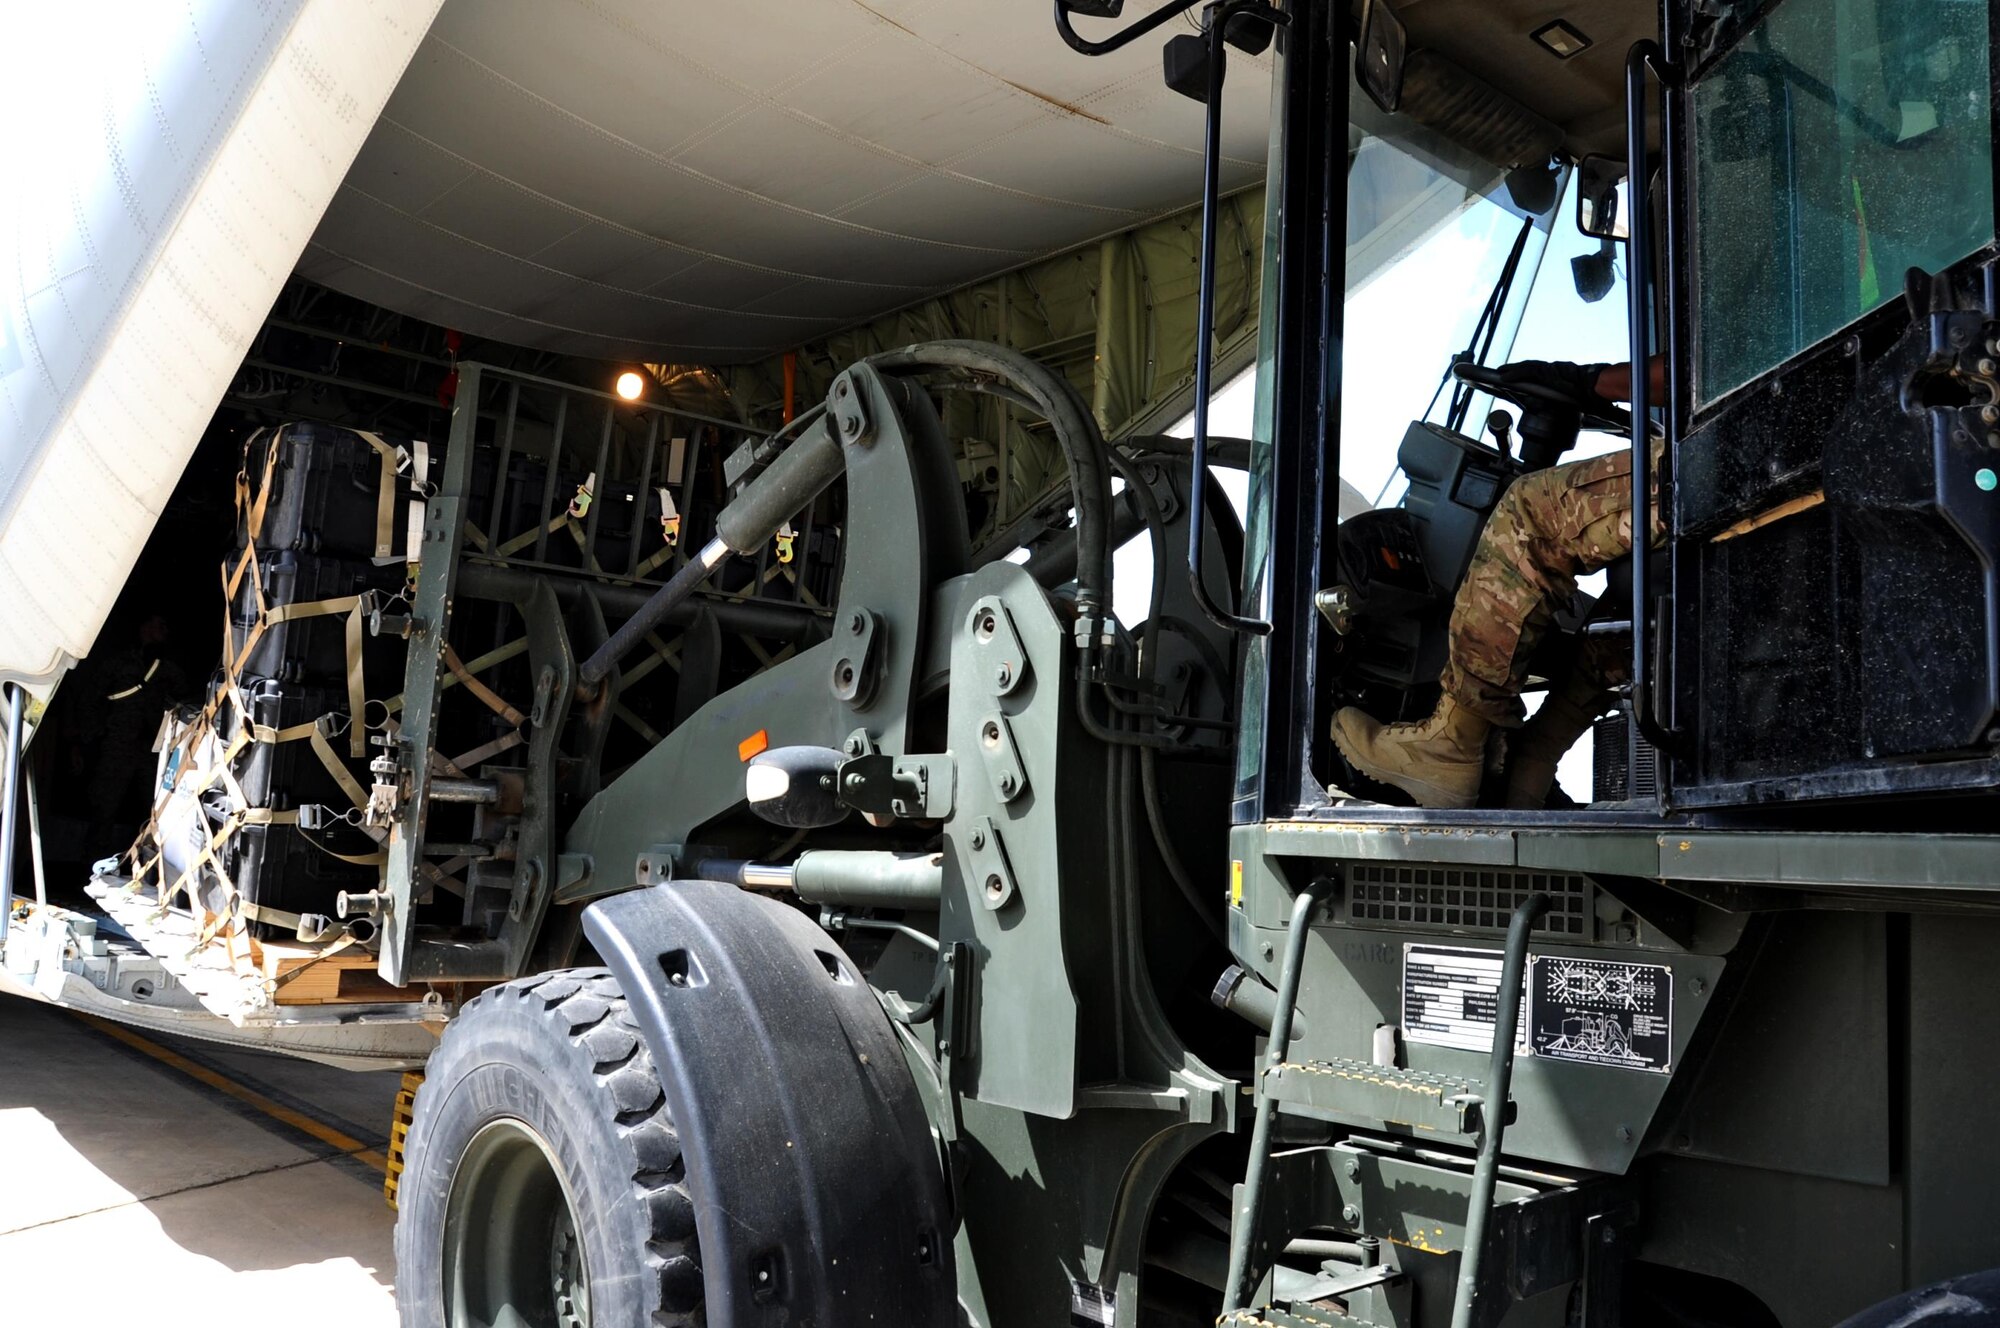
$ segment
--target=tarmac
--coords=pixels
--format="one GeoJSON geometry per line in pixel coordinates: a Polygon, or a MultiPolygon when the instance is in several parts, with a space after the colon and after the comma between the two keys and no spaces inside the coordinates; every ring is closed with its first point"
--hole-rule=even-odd
{"type": "Polygon", "coordinates": [[[0,1321],[21,1327],[128,1320],[155,1328],[284,1323],[288,1327],[386,1328],[396,1323],[391,1211],[384,1200],[382,1170],[399,1074],[359,1073],[129,1029],[18,998],[0,996],[0,1274],[0,1321]]]}

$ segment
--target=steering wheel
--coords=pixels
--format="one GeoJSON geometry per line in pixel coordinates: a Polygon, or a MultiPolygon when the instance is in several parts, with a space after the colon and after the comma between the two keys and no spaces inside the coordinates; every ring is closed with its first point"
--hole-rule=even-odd
{"type": "Polygon", "coordinates": [[[1453,374],[1463,383],[1518,405],[1522,411],[1517,430],[1521,441],[1519,459],[1524,468],[1531,471],[1549,467],[1576,444],[1579,432],[1587,425],[1629,435],[1632,425],[1630,413],[1594,396],[1585,401],[1557,387],[1506,380],[1498,370],[1470,363],[1454,364],[1453,374]]]}
{"type": "Polygon", "coordinates": [[[1513,402],[1529,416],[1540,414],[1575,414],[1579,428],[1585,425],[1630,435],[1631,417],[1628,411],[1598,398],[1583,401],[1559,389],[1539,384],[1512,383],[1503,378],[1498,369],[1471,363],[1458,363],[1452,369],[1458,380],[1488,394],[1513,402]]]}

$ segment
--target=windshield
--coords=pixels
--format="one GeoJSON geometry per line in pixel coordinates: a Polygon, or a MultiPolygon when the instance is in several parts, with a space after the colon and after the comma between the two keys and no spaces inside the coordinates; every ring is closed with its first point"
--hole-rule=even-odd
{"type": "MultiPolygon", "coordinates": [[[[1343,516],[1356,499],[1369,507],[1395,503],[1402,494],[1396,452],[1412,419],[1446,420],[1452,401],[1451,385],[1440,387],[1454,356],[1468,348],[1486,302],[1514,258],[1512,285],[1480,341],[1482,363],[1501,363],[1507,358],[1545,252],[1554,207],[1542,218],[1527,218],[1514,206],[1499,170],[1475,159],[1405,118],[1384,116],[1357,93],[1350,123],[1348,267],[1341,451],[1341,478],[1352,491],[1343,501],[1343,516]]],[[[1488,402],[1482,397],[1471,403],[1462,423],[1469,432],[1480,429],[1488,402]]]]}
{"type": "Polygon", "coordinates": [[[1693,89],[1697,398],[1704,405],[1776,367],[1900,294],[1909,268],[1937,272],[1994,239],[1988,7],[1984,0],[1785,0],[1739,42],[1693,89]]]}

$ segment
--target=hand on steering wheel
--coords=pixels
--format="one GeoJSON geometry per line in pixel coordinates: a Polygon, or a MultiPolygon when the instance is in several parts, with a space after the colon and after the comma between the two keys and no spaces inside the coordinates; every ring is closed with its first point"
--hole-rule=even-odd
{"type": "Polygon", "coordinates": [[[1576,366],[1557,366],[1539,361],[1525,361],[1494,368],[1466,362],[1454,365],[1453,372],[1458,380],[1486,393],[1511,402],[1528,412],[1566,409],[1575,411],[1585,426],[1629,434],[1632,426],[1629,412],[1602,399],[1584,383],[1564,384],[1562,371],[1576,366]]]}

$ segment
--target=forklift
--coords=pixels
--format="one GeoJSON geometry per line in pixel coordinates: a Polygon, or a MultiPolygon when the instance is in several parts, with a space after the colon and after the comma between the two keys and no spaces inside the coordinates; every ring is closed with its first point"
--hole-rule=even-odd
{"type": "MultiPolygon", "coordinates": [[[[1998,9],[1975,0],[1671,0],[1586,6],[1330,0],[1055,0],[1051,34],[1082,58],[1161,41],[1166,82],[1206,108],[1193,436],[1111,438],[1064,376],[1005,346],[937,340],[864,356],[775,434],[731,440],[724,500],[680,513],[671,576],[601,591],[490,541],[521,396],[557,386],[504,366],[459,365],[455,415],[408,534],[409,588],[352,612],[407,648],[394,725],[371,725],[367,788],[338,820],[380,844],[374,889],[343,890],[329,908],[390,993],[357,1030],[443,1025],[411,1111],[397,1203],[398,1302],[411,1328],[876,1324],[976,1328],[1292,1328],[2000,1323],[2000,1131],[1984,1125],[2000,1006],[1977,995],[2000,943],[2000,269],[1993,158],[1998,9]],[[1454,594],[1507,486],[1611,430],[1633,461],[1632,528],[1665,535],[1556,611],[1529,685],[1543,690],[1585,642],[1622,658],[1624,679],[1591,730],[1591,797],[1528,810],[1415,808],[1347,767],[1330,734],[1341,707],[1404,720],[1435,704],[1454,594]],[[823,626],[684,706],[619,771],[602,774],[610,719],[662,657],[714,626],[699,605],[811,509],[838,514],[823,626]],[[1253,437],[1211,438],[1222,96],[1233,53],[1274,56],[1253,437]],[[1384,503],[1342,506],[1365,394],[1404,386],[1344,375],[1348,359],[1407,330],[1347,323],[1361,293],[1443,261],[1439,235],[1474,253],[1479,289],[1397,312],[1470,330],[1465,351],[1422,365],[1384,503]],[[1067,479],[1046,520],[1009,551],[975,545],[939,402],[996,397],[1050,439],[1067,479]],[[1663,394],[1636,371],[1629,412],[1527,389],[1499,371],[1532,294],[1572,275],[1577,303],[1603,296],[1622,267],[1627,341],[1594,357],[1664,365],[1663,394]],[[1579,145],[1532,105],[1538,65],[1501,87],[1440,53],[1458,23],[1519,27],[1526,58],[1559,64],[1623,33],[1623,77],[1564,117],[1599,129],[1579,145]],[[440,764],[441,724],[472,694],[464,632],[499,605],[525,624],[509,748],[440,764]],[[1113,611],[1113,552],[1139,538],[1155,558],[1144,620],[1113,611]],[[1552,233],[1573,225],[1601,247],[1565,271],[1541,271],[1552,233]],[[1215,468],[1248,468],[1240,524],[1215,468]]],[[[140,933],[124,877],[92,893],[140,933]]]]}

